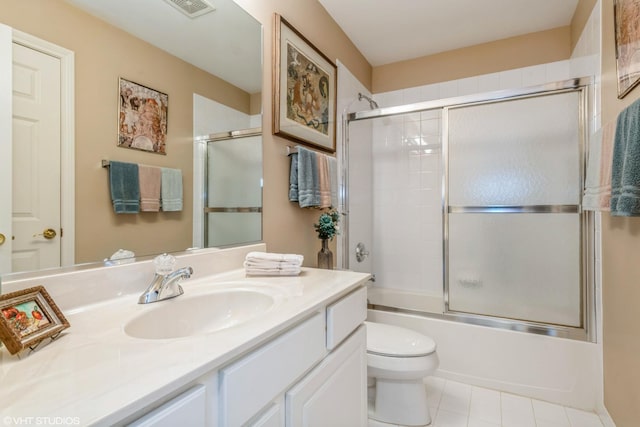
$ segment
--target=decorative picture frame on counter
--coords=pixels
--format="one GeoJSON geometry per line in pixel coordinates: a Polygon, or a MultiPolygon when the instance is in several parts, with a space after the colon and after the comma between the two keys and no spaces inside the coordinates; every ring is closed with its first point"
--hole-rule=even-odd
{"type": "Polygon", "coordinates": [[[34,349],[45,339],[55,339],[62,331],[70,326],[68,322],[51,297],[43,286],[39,286],[1,295],[0,296],[0,339],[12,355],[18,353],[27,348],[34,349]]]}
{"type": "Polygon", "coordinates": [[[140,84],[119,77],[118,139],[118,146],[166,155],[166,146],[168,114],[168,95],[140,84]]]}
{"type": "Polygon", "coordinates": [[[336,82],[337,66],[280,15],[275,14],[274,36],[273,105],[273,134],[297,141],[331,153],[335,152],[336,140],[336,82]]]}
{"type": "Polygon", "coordinates": [[[615,44],[616,61],[618,92],[618,98],[621,99],[629,93],[640,81],[640,28],[637,24],[640,20],[640,3],[636,0],[614,0],[615,44]]]}

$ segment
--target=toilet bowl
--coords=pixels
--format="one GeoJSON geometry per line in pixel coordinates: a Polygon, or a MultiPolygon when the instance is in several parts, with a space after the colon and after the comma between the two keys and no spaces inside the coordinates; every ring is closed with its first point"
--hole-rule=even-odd
{"type": "Polygon", "coordinates": [[[412,330],[391,325],[369,322],[365,322],[367,330],[367,371],[369,388],[375,388],[369,400],[369,418],[384,423],[403,426],[425,426],[432,423],[427,403],[426,388],[423,379],[434,372],[439,364],[436,352],[436,343],[430,338],[412,330]]]}

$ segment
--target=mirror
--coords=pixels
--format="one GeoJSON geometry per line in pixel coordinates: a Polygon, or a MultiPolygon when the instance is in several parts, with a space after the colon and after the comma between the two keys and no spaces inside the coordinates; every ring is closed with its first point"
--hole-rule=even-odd
{"type": "MultiPolygon", "coordinates": [[[[261,126],[262,44],[262,25],[231,0],[206,0],[216,9],[189,18],[167,0],[113,0],[97,2],[93,0],[59,0],[44,2],[37,0],[6,0],[0,12],[0,23],[74,52],[74,93],[75,112],[73,116],[75,191],[75,256],[73,263],[81,264],[103,260],[121,248],[133,251],[138,258],[164,252],[175,252],[206,244],[204,213],[205,161],[206,143],[211,133],[227,132],[231,133],[261,126]],[[111,204],[108,169],[101,167],[102,159],[181,169],[183,177],[183,210],[179,212],[147,212],[134,215],[115,215],[111,204]],[[117,110],[119,99],[118,78],[124,78],[168,95],[166,155],[117,146],[117,110]]],[[[236,179],[212,181],[207,191],[215,193],[218,181],[227,187],[236,179]]],[[[199,0],[193,0],[185,3],[192,7],[200,6],[199,0]]],[[[262,152],[260,141],[250,149],[262,152]]],[[[225,236],[225,243],[233,244],[234,237],[225,236]]],[[[236,243],[246,243],[242,237],[236,243]]]]}

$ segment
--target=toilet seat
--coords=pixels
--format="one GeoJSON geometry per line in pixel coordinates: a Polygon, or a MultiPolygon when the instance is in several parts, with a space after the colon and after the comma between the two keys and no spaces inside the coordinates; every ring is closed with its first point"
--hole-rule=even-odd
{"type": "Polygon", "coordinates": [[[430,355],[436,351],[436,344],[434,340],[415,331],[391,325],[371,322],[364,322],[367,330],[367,352],[374,355],[401,358],[420,357],[430,355]]]}

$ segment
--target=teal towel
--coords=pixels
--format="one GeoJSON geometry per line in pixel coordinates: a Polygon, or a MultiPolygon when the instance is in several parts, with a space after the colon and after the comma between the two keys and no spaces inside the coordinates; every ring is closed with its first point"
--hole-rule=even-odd
{"type": "Polygon", "coordinates": [[[339,204],[338,195],[338,171],[337,158],[329,156],[328,159],[329,171],[331,194],[331,207],[334,209],[338,209],[338,202],[339,204]]]}
{"type": "Polygon", "coordinates": [[[617,121],[614,143],[611,179],[611,216],[640,216],[640,99],[633,103],[619,114],[617,121]]]}
{"type": "Polygon", "coordinates": [[[298,151],[298,201],[300,207],[318,207],[321,201],[320,192],[320,184],[317,157],[315,152],[299,146],[298,151]]]}
{"type": "Polygon", "coordinates": [[[290,169],[289,190],[289,201],[293,202],[298,201],[298,153],[293,153],[290,155],[291,159],[290,169]]]}
{"type": "Polygon", "coordinates": [[[133,163],[127,163],[123,162],[111,161],[109,167],[110,192],[114,210],[116,214],[127,213],[138,213],[140,209],[140,197],[139,182],[138,165],[133,163]]]}
{"type": "Polygon", "coordinates": [[[180,169],[162,168],[161,177],[161,183],[162,211],[182,211],[183,207],[182,171],[180,169]]]}

